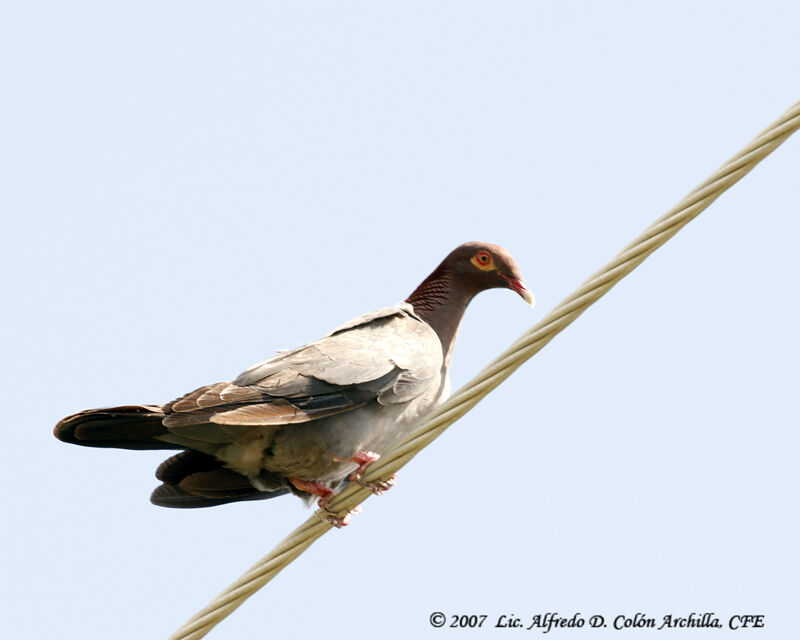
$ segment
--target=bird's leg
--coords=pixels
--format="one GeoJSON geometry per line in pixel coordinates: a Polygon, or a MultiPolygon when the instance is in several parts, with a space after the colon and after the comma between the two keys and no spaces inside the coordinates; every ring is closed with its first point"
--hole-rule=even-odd
{"type": "Polygon", "coordinates": [[[327,510],[327,505],[331,498],[337,494],[334,490],[320,483],[313,481],[307,481],[292,477],[288,480],[299,490],[311,494],[318,497],[318,506],[323,509],[327,510]]]}
{"type": "Polygon", "coordinates": [[[359,465],[357,469],[350,474],[349,479],[354,482],[369,490],[376,495],[380,495],[384,493],[394,485],[396,481],[396,473],[386,480],[378,480],[373,482],[367,483],[362,480],[364,470],[371,464],[379,459],[380,455],[374,452],[365,450],[359,450],[350,459],[345,459],[334,456],[334,459],[341,461],[354,462],[359,465]]]}
{"type": "MultiPolygon", "coordinates": [[[[359,514],[361,508],[357,507],[341,517],[328,509],[328,503],[336,495],[336,491],[319,482],[290,477],[288,479],[294,487],[301,491],[319,497],[317,505],[329,515],[324,520],[339,528],[348,525],[352,515],[359,514]]],[[[352,462],[358,464],[357,469],[350,474],[349,479],[377,495],[383,494],[395,484],[396,474],[387,479],[368,483],[362,480],[363,471],[371,464],[379,459],[380,455],[374,452],[365,450],[359,450],[349,458],[344,458],[331,453],[332,458],[339,462],[352,462]]]]}
{"type": "Polygon", "coordinates": [[[324,520],[329,523],[338,528],[344,527],[349,523],[352,516],[360,512],[359,508],[354,509],[341,517],[328,509],[328,502],[337,494],[334,490],[320,483],[313,481],[307,481],[297,478],[288,478],[292,485],[301,491],[317,496],[319,499],[317,503],[320,509],[324,510],[328,515],[324,520]]]}

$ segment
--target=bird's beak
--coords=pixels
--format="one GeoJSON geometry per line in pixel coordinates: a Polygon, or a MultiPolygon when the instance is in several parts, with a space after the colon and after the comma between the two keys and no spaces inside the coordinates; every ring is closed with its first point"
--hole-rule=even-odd
{"type": "Polygon", "coordinates": [[[508,282],[508,287],[520,295],[531,307],[535,307],[535,298],[531,291],[527,288],[522,280],[510,278],[502,274],[499,274],[508,282]]]}

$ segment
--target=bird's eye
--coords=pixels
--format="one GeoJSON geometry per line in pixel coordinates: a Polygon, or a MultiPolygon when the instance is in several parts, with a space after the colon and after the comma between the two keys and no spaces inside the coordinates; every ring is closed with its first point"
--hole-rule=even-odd
{"type": "Polygon", "coordinates": [[[472,264],[482,270],[491,270],[495,268],[492,257],[488,252],[484,251],[479,251],[473,256],[471,260],[472,264]]]}

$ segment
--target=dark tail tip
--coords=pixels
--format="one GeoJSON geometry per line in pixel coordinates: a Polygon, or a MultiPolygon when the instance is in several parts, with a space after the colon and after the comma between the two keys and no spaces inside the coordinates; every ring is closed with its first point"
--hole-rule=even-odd
{"type": "Polygon", "coordinates": [[[126,406],[82,411],[62,419],[54,428],[54,436],[64,442],[85,446],[118,448],[142,450],[151,449],[173,449],[182,447],[161,441],[156,437],[168,433],[162,422],[165,415],[160,406],[126,406]]]}

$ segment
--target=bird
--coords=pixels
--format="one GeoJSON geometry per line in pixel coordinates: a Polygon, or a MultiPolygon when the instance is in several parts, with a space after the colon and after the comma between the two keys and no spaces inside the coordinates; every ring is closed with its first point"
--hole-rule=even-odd
{"type": "Polygon", "coordinates": [[[454,249],[402,303],[370,312],[344,324],[318,340],[253,365],[232,381],[206,385],[163,405],[132,405],[86,410],[63,418],[54,428],[54,436],[63,442],[85,446],[142,450],[179,450],[158,466],[155,477],[163,483],[152,492],[151,503],[162,507],[199,508],[294,494],[328,512],[327,521],[338,527],[347,525],[350,513],[342,517],[327,510],[327,504],[349,482],[358,482],[376,493],[382,493],[394,483],[394,478],[367,484],[362,479],[365,468],[417,426],[450,393],[449,368],[458,328],[468,304],[476,294],[491,288],[507,288],[517,293],[532,307],[535,301],[510,253],[498,245],[482,242],[467,242],[454,249]]]}

